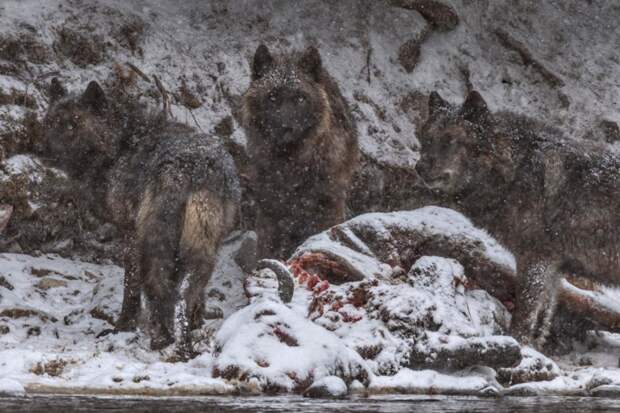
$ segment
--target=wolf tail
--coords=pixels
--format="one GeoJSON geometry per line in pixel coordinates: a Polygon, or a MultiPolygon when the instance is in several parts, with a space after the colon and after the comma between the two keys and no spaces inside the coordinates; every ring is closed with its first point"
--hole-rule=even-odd
{"type": "Polygon", "coordinates": [[[151,348],[162,348],[176,341],[180,351],[186,355],[191,355],[189,332],[201,326],[204,313],[204,290],[213,270],[220,241],[231,230],[236,210],[236,204],[217,193],[204,189],[192,189],[191,178],[172,169],[165,173],[160,173],[157,181],[147,188],[138,215],[137,229],[138,247],[141,257],[140,266],[143,279],[143,289],[150,312],[151,348]]]}
{"type": "Polygon", "coordinates": [[[174,342],[174,313],[175,305],[178,300],[177,286],[179,282],[178,259],[179,246],[184,218],[184,212],[191,183],[188,177],[171,169],[167,171],[162,171],[148,183],[139,207],[136,223],[136,252],[142,287],[149,315],[149,332],[151,336],[151,348],[160,349],[174,342]]]}

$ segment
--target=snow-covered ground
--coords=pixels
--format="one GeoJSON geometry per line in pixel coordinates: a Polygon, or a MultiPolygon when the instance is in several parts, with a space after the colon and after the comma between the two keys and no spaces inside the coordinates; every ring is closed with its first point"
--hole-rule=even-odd
{"type": "MultiPolygon", "coordinates": [[[[530,348],[522,348],[505,333],[510,317],[505,307],[484,291],[471,286],[463,267],[454,259],[422,256],[405,275],[399,267],[383,263],[391,272],[362,272],[363,279],[333,284],[302,269],[304,253],[316,253],[311,239],[299,249],[290,264],[296,283],[292,301],[286,305],[279,299],[277,278],[271,270],[265,268],[246,277],[233,259],[248,233],[231,237],[221,250],[216,272],[205,293],[213,319],[194,335],[201,355],[187,362],[178,362],[171,351],[153,352],[148,349],[148,338],[139,333],[106,334],[120,311],[123,269],[113,265],[98,265],[47,255],[38,257],[16,254],[0,254],[0,381],[2,393],[20,394],[23,387],[28,392],[95,392],[117,394],[223,394],[323,390],[340,397],[344,392],[379,393],[391,392],[490,395],[574,394],[579,395],[615,395],[620,391],[620,369],[608,364],[615,345],[617,361],[620,337],[607,334],[600,338],[598,347],[582,353],[577,361],[569,356],[553,361],[530,348]],[[590,357],[591,367],[581,367],[583,357],[590,357]]],[[[378,260],[369,254],[370,227],[388,243],[392,231],[415,222],[461,221],[461,231],[470,223],[454,211],[431,207],[399,214],[366,214],[343,226],[365,226],[367,241],[356,243],[368,260],[378,260]],[[393,228],[386,231],[385,222],[390,222],[393,228]]],[[[442,234],[459,241],[463,235],[491,247],[484,254],[503,265],[510,262],[510,255],[485,234],[473,228],[464,234],[447,225],[442,234]]]]}

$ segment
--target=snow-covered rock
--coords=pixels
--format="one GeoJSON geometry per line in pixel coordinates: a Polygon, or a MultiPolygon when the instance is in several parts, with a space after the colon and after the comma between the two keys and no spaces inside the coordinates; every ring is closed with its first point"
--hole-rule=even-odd
{"type": "Polygon", "coordinates": [[[316,381],[304,391],[304,396],[312,398],[340,398],[347,395],[348,391],[346,383],[338,377],[334,376],[328,376],[316,381]]]}
{"type": "Polygon", "coordinates": [[[498,369],[498,380],[505,385],[513,385],[527,382],[538,381],[547,381],[552,380],[559,376],[561,371],[557,364],[552,360],[530,347],[522,347],[521,352],[522,358],[520,363],[514,367],[498,369]]]}
{"type": "Polygon", "coordinates": [[[483,230],[477,228],[462,214],[446,208],[430,206],[410,211],[363,214],[310,238],[297,249],[292,258],[293,264],[298,263],[311,272],[321,273],[323,278],[335,283],[373,277],[388,279],[407,273],[420,256],[440,256],[457,260],[464,268],[468,278],[496,297],[508,300],[513,299],[516,280],[516,265],[514,256],[483,230]]]}
{"type": "Polygon", "coordinates": [[[333,333],[312,322],[302,314],[297,313],[277,300],[265,297],[256,299],[249,305],[228,318],[217,333],[214,376],[245,381],[250,383],[254,382],[264,390],[302,391],[315,380],[336,375],[349,382],[356,380],[367,382],[369,374],[363,360],[359,354],[350,348],[333,333]]]}

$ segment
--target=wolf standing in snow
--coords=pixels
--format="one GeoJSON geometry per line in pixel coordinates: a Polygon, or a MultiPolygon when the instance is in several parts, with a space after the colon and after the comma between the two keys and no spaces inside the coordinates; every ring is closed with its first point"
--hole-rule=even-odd
{"type": "Polygon", "coordinates": [[[320,54],[316,48],[310,47],[300,54],[273,56],[265,45],[259,45],[252,63],[252,83],[243,98],[242,122],[248,134],[248,149],[253,170],[251,179],[258,207],[257,230],[260,248],[259,255],[286,258],[306,238],[344,220],[346,195],[359,158],[356,130],[347,104],[334,81],[323,67],[320,54]]]}
{"type": "Polygon", "coordinates": [[[151,349],[162,349],[176,340],[188,350],[189,332],[201,325],[204,303],[204,289],[214,267],[216,252],[221,240],[233,227],[240,194],[238,179],[232,158],[212,137],[197,134],[193,129],[166,119],[164,115],[149,113],[143,105],[130,99],[119,101],[107,98],[97,82],[91,82],[83,94],[67,94],[58,81],[53,79],[50,93],[52,102],[45,118],[47,151],[74,178],[87,183],[94,193],[92,197],[94,205],[103,205],[100,210],[121,229],[126,236],[125,287],[122,311],[116,327],[120,330],[135,329],[142,294],[149,314],[148,328],[151,338],[151,349]]]}
{"type": "Polygon", "coordinates": [[[417,168],[426,185],[433,191],[433,202],[459,210],[471,218],[477,225],[487,229],[515,253],[521,281],[518,290],[512,330],[523,341],[543,342],[555,308],[558,286],[563,276],[575,281],[575,277],[604,284],[620,285],[620,213],[620,160],[599,143],[570,141],[558,131],[525,117],[504,113],[492,114],[480,94],[474,91],[467,98],[461,108],[454,108],[433,91],[429,99],[429,118],[421,132],[422,156],[417,168]]]}

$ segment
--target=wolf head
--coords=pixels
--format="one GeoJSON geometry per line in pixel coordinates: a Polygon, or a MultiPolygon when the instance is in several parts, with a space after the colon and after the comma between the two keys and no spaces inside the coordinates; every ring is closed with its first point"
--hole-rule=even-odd
{"type": "Polygon", "coordinates": [[[119,149],[119,137],[111,129],[109,125],[109,105],[105,95],[99,84],[94,81],[90,82],[84,92],[80,94],[68,94],[64,88],[57,79],[53,79],[49,88],[50,104],[48,111],[44,119],[46,148],[48,154],[71,173],[78,176],[103,166],[114,159],[119,149]]]}
{"type": "Polygon", "coordinates": [[[421,158],[416,168],[424,182],[435,192],[448,197],[456,197],[476,191],[485,186],[494,190],[511,179],[514,167],[511,156],[510,143],[497,130],[493,117],[481,95],[473,90],[460,108],[453,107],[436,92],[432,92],[429,98],[429,117],[422,129],[420,139],[422,147],[421,158]]]}
{"type": "Polygon", "coordinates": [[[273,56],[265,45],[260,45],[257,49],[251,65],[252,81],[244,97],[243,117],[247,127],[252,131],[258,144],[271,148],[275,151],[299,144],[319,130],[329,114],[329,103],[322,81],[325,75],[318,49],[309,46],[303,53],[285,56],[273,56]]]}

